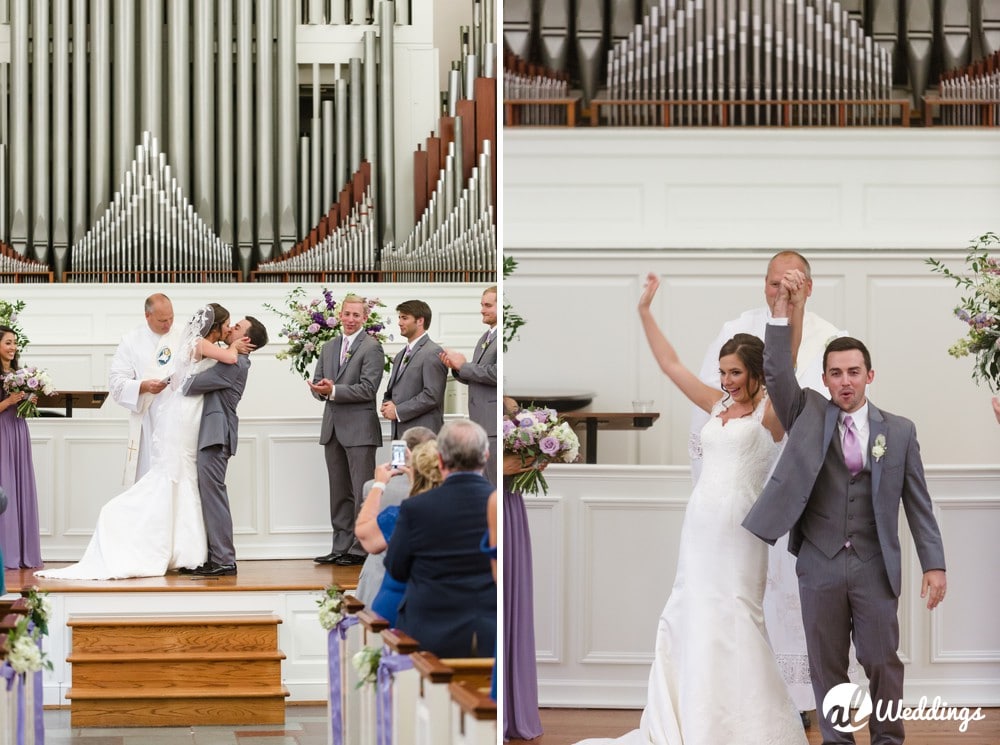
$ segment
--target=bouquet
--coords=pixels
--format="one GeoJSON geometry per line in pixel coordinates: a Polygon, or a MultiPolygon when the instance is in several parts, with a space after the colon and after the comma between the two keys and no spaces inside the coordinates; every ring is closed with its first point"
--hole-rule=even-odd
{"type": "Polygon", "coordinates": [[[7,633],[7,646],[9,650],[7,657],[7,663],[16,673],[21,674],[39,671],[44,668],[50,670],[54,669],[52,663],[42,650],[39,643],[41,635],[41,630],[32,626],[30,618],[25,616],[18,620],[13,630],[7,633]]]}
{"type": "MultiPolygon", "coordinates": [[[[278,315],[282,320],[283,325],[278,334],[288,338],[288,348],[277,353],[275,357],[280,360],[289,359],[293,370],[307,380],[311,377],[309,368],[319,357],[323,344],[341,335],[341,325],[337,303],[329,289],[322,288],[320,297],[305,301],[305,289],[298,287],[291,291],[286,299],[287,310],[280,310],[269,304],[263,306],[278,315]]],[[[381,318],[378,309],[386,306],[378,299],[369,297],[366,301],[369,311],[363,330],[382,344],[393,338],[384,332],[387,321],[381,318]]],[[[384,370],[391,370],[391,358],[387,354],[384,370]]]]}
{"type": "Polygon", "coordinates": [[[958,319],[968,325],[968,332],[947,351],[956,358],[974,355],[976,359],[972,378],[987,383],[994,392],[1000,391],[1000,259],[991,257],[990,251],[1000,249],[1000,238],[994,233],[986,233],[971,243],[965,259],[966,266],[972,271],[969,276],[956,274],[939,261],[932,258],[926,259],[932,270],[944,275],[969,292],[953,311],[958,319]]]}
{"type": "Polygon", "coordinates": [[[48,593],[39,591],[37,587],[32,587],[27,592],[26,599],[29,612],[28,617],[35,628],[39,630],[42,635],[48,635],[48,621],[52,613],[51,603],[48,599],[48,593]]]}
{"type": "Polygon", "coordinates": [[[17,416],[24,418],[37,416],[37,404],[31,400],[31,394],[43,394],[49,396],[56,392],[52,384],[52,380],[47,372],[35,367],[26,366],[7,374],[3,379],[3,387],[8,395],[13,393],[24,392],[29,395],[18,405],[16,412],[17,416]]]}
{"type": "Polygon", "coordinates": [[[326,588],[323,597],[316,601],[319,608],[319,621],[322,628],[328,631],[334,628],[340,621],[343,617],[343,610],[344,594],[342,589],[338,585],[334,584],[326,588]]]}
{"type": "Polygon", "coordinates": [[[547,484],[541,469],[550,462],[574,462],[579,454],[579,441],[572,429],[566,422],[559,419],[556,411],[548,408],[527,408],[519,411],[510,419],[505,420],[503,426],[504,453],[519,455],[522,468],[527,469],[513,477],[513,491],[532,494],[547,494],[547,484]]]}

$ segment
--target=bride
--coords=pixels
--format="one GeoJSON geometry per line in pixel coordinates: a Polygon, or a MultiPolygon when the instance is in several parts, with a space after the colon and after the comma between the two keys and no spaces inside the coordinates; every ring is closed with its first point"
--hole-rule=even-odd
{"type": "Polygon", "coordinates": [[[741,527],[741,522],[759,493],[778,454],[784,433],[763,390],[763,341],[749,334],[737,334],[722,347],[719,361],[721,390],[708,386],[683,365],[651,314],[650,305],[660,283],[656,275],[650,273],[638,309],[649,345],[661,369],[693,403],[712,414],[702,431],[703,472],[689,500],[681,533],[677,570],[671,594],[660,617],[645,709],[638,729],[616,740],[586,740],[578,745],[603,743],[673,745],[807,745],[801,719],[790,698],[770,646],[764,625],[762,605],[767,565],[767,545],[741,527]]]}
{"type": "Polygon", "coordinates": [[[164,575],[169,569],[198,567],[207,560],[207,542],[197,478],[197,447],[204,395],[182,395],[188,378],[217,363],[236,364],[238,354],[245,353],[252,347],[246,338],[238,340],[225,349],[216,344],[230,335],[230,312],[214,302],[197,312],[184,331],[178,365],[170,381],[174,393],[164,407],[159,424],[153,436],[152,459],[149,471],[131,487],[106,503],[101,510],[93,536],[80,562],[63,568],[34,572],[37,577],[56,579],[113,579],[164,575]]]}

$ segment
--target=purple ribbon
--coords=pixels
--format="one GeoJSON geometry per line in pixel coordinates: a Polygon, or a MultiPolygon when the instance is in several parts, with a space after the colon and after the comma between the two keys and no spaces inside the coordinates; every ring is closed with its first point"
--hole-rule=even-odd
{"type": "Polygon", "coordinates": [[[345,616],[328,632],[328,660],[330,684],[331,735],[333,745],[343,745],[344,740],[341,686],[341,667],[340,642],[346,638],[347,629],[360,621],[356,616],[345,616]]]}
{"type": "Polygon", "coordinates": [[[377,745],[392,745],[392,682],[395,674],[413,668],[413,662],[410,656],[406,654],[393,654],[388,651],[388,647],[383,647],[383,652],[377,670],[377,696],[376,700],[377,720],[377,745]]]}
{"type": "MultiPolygon", "coordinates": [[[[40,670],[32,674],[34,679],[34,714],[35,744],[40,745],[45,742],[44,731],[43,700],[44,696],[43,689],[43,672],[40,670]]],[[[42,638],[41,636],[36,640],[40,651],[42,648],[42,638]]]]}

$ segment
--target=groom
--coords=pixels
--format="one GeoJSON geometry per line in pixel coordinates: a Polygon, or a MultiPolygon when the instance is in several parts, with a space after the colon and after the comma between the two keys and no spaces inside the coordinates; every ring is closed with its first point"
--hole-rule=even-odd
{"type": "MultiPolygon", "coordinates": [[[[874,407],[866,398],[866,387],[874,378],[869,352],[862,342],[845,336],[827,344],[823,365],[823,381],[830,393],[830,401],[814,390],[799,388],[791,359],[791,336],[798,329],[787,324],[791,313],[800,324],[805,276],[795,269],[786,273],[772,319],[766,328],[764,362],[767,390],[777,415],[788,434],[788,442],[771,478],[742,525],[769,544],[790,530],[789,551],[796,555],[803,618],[817,710],[824,745],[855,742],[852,734],[838,731],[823,713],[823,701],[831,687],[847,682],[848,652],[852,633],[858,658],[868,677],[875,712],[898,706],[903,693],[903,667],[897,654],[899,635],[897,613],[901,582],[901,551],[898,532],[899,507],[902,502],[923,572],[921,597],[928,596],[927,607],[932,610],[945,597],[946,583],[943,544],[927,489],[913,422],[874,407]]],[[[902,721],[882,721],[874,713],[869,721],[872,745],[898,745],[905,740],[902,721]]]]}
{"type": "MultiPolygon", "coordinates": [[[[208,542],[208,561],[191,571],[192,574],[204,576],[231,576],[237,574],[232,519],[225,480],[229,459],[236,451],[238,435],[238,420],[236,410],[244,391],[250,366],[249,353],[238,357],[236,365],[216,364],[193,377],[185,393],[189,395],[204,393],[204,400],[197,454],[198,483],[208,542]]],[[[243,337],[248,337],[253,349],[261,349],[268,341],[267,329],[256,319],[248,316],[228,329],[224,327],[222,332],[214,331],[206,338],[213,343],[221,340],[231,344],[243,337]]]]}

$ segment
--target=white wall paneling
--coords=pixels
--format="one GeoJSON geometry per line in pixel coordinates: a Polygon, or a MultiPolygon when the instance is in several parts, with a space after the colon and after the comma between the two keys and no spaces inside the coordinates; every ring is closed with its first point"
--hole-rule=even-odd
{"type": "MultiPolygon", "coordinates": [[[[277,317],[263,307],[266,302],[281,308],[292,284],[219,284],[155,286],[143,285],[27,285],[5,286],[4,298],[28,303],[19,321],[31,343],[21,360],[49,369],[59,390],[107,390],[107,369],[121,334],[143,322],[142,303],[147,294],[162,289],[173,299],[176,323],[183,323],[206,301],[220,302],[236,317],[253,314],[267,325],[272,342],[252,356],[252,366],[239,412],[241,422],[239,447],[229,466],[227,481],[233,509],[237,557],[243,559],[310,557],[328,551],[330,527],[326,470],[318,440],[323,404],[312,398],[304,381],[274,356],[285,347],[277,317]]],[[[127,433],[127,411],[109,399],[100,410],[75,410],[72,418],[44,417],[29,421],[39,498],[43,558],[48,561],[76,560],[83,554],[102,504],[119,492],[127,433]]],[[[331,287],[336,298],[350,291],[378,295],[387,306],[381,313],[389,319],[387,352],[393,356],[405,342],[399,335],[394,307],[404,300],[419,298],[428,302],[433,312],[430,336],[441,345],[471,353],[484,328],[478,311],[483,285],[449,284],[381,284],[331,287]]],[[[446,415],[465,416],[467,408],[466,388],[449,378],[446,415]]],[[[308,298],[319,297],[320,285],[307,286],[308,298]]],[[[388,422],[382,425],[388,443],[388,422]]]]}

